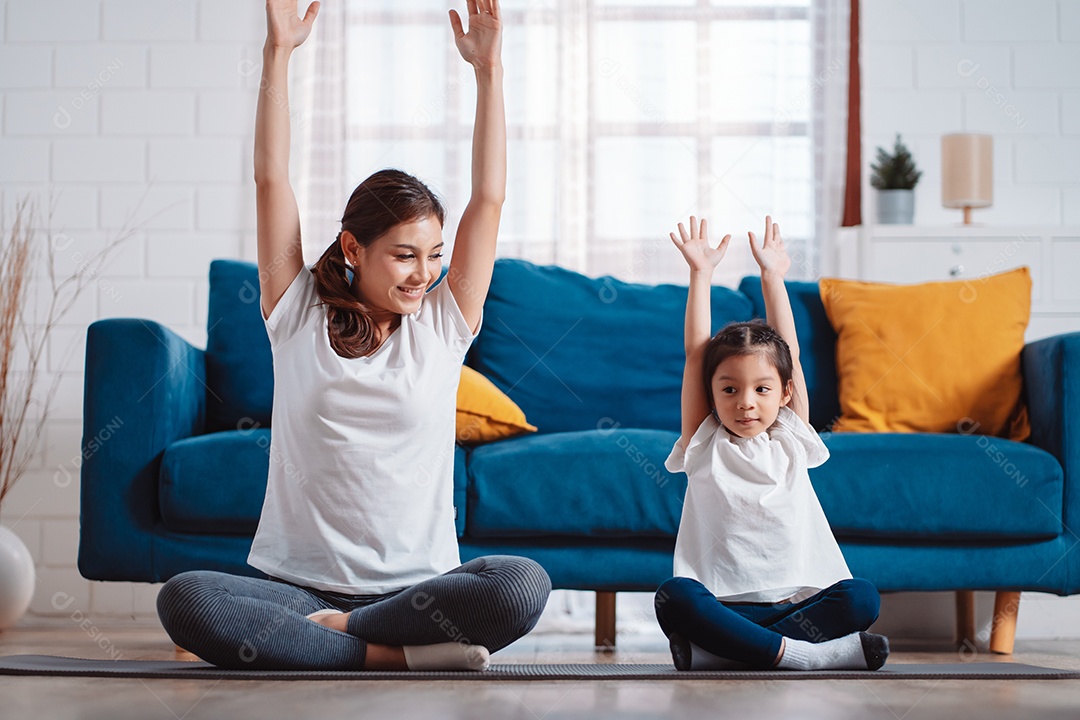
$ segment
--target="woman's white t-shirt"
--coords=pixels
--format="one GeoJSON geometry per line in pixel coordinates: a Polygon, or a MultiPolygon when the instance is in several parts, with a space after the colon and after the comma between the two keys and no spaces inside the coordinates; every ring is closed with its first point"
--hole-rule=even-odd
{"type": "Polygon", "coordinates": [[[821,438],[788,407],[781,407],[777,420],[767,431],[749,439],[732,435],[711,415],[704,419],[684,450],[677,442],[664,465],[671,472],[686,472],[688,483],[674,554],[674,575],[696,579],[722,601],[774,603],[786,600],[798,602],[851,575],[810,482],[807,469],[823,464],[830,455],[821,438]]]}
{"type": "Polygon", "coordinates": [[[454,518],[453,485],[456,395],[463,358],[474,337],[445,280],[426,295],[418,312],[401,317],[401,323],[371,356],[351,359],[340,357],[328,342],[326,306],[321,305],[309,267],[300,270],[265,322],[273,353],[274,388],[268,485],[260,520],[248,559],[250,565],[270,575],[316,589],[353,594],[380,594],[409,587],[460,565],[454,518]]]}

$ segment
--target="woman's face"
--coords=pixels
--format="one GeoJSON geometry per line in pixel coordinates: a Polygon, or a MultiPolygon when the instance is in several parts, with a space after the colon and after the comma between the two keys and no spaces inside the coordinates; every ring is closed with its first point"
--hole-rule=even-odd
{"type": "Polygon", "coordinates": [[[357,275],[356,286],[361,300],[372,309],[397,314],[411,314],[419,309],[425,292],[439,277],[441,270],[442,228],[436,216],[428,216],[418,220],[397,225],[367,247],[360,246],[350,232],[343,233],[341,240],[346,258],[353,264],[357,275]]]}
{"type": "Polygon", "coordinates": [[[712,379],[712,389],[716,412],[723,426],[730,432],[741,437],[753,437],[765,431],[775,422],[781,408],[791,400],[790,388],[785,388],[775,367],[760,353],[727,357],[718,365],[712,379]]]}

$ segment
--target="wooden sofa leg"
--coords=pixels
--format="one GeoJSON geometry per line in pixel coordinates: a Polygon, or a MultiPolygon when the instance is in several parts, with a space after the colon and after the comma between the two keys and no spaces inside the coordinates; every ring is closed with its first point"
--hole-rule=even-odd
{"type": "Polygon", "coordinates": [[[596,591],[595,636],[595,644],[597,648],[611,649],[615,648],[616,632],[616,592],[608,591],[596,591]]]}
{"type": "Polygon", "coordinates": [[[974,591],[956,591],[955,595],[956,611],[956,642],[958,646],[974,648],[976,632],[975,628],[974,591]]]}
{"type": "Polygon", "coordinates": [[[1021,593],[1010,591],[997,591],[995,597],[995,605],[991,630],[990,649],[992,653],[1009,654],[1013,653],[1018,612],[1021,593]]]}

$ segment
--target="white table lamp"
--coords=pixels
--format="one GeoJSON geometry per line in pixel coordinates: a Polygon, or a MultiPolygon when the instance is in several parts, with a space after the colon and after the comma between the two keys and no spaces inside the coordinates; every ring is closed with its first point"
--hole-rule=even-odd
{"type": "Polygon", "coordinates": [[[971,209],[991,206],[993,199],[993,167],[992,136],[985,134],[955,133],[943,135],[942,140],[942,203],[947,208],[963,208],[964,225],[971,224],[971,209]]]}

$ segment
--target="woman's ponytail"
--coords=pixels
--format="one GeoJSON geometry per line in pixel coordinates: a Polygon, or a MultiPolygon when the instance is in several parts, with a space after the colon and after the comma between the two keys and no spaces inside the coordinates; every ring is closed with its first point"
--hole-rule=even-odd
{"type": "Polygon", "coordinates": [[[339,234],[338,239],[328,247],[312,269],[318,295],[327,309],[328,333],[331,346],[339,356],[349,358],[365,357],[374,350],[377,342],[376,329],[366,306],[358,300],[352,288],[357,281],[355,274],[351,284],[346,275],[350,270],[346,265],[339,234]]]}

